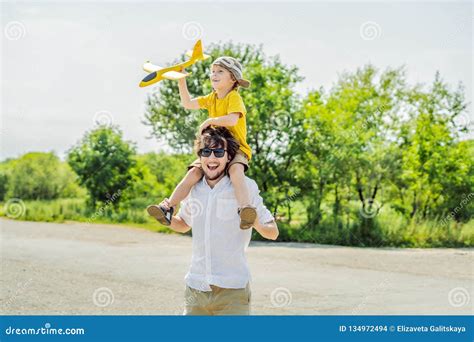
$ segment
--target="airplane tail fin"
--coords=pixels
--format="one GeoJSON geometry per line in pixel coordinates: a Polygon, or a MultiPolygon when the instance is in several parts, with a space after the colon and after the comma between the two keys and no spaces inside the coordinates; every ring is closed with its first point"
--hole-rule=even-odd
{"type": "Polygon", "coordinates": [[[191,59],[195,60],[198,59],[203,59],[202,43],[201,40],[198,40],[195,45],[193,49],[193,53],[191,57],[191,59]]]}
{"type": "MultiPolygon", "coordinates": [[[[210,56],[204,54],[202,48],[202,44],[201,40],[198,40],[195,45],[192,52],[191,57],[190,55],[191,60],[204,60],[210,57],[210,56]]],[[[189,56],[189,53],[186,54],[189,56]]]]}

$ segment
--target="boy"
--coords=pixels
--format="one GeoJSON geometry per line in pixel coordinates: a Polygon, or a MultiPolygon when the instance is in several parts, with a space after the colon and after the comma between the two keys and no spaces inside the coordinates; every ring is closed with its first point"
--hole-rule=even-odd
{"type": "MultiPolygon", "coordinates": [[[[248,164],[251,157],[251,150],[246,140],[246,109],[238,90],[239,85],[248,89],[250,82],[242,78],[242,66],[234,57],[225,56],[218,58],[212,63],[210,77],[213,90],[210,94],[193,99],[190,96],[185,79],[178,80],[179,91],[182,105],[187,109],[206,109],[210,117],[202,123],[199,129],[199,134],[210,125],[227,127],[240,144],[239,150],[234,158],[230,161],[226,171],[230,178],[235,191],[235,195],[239,206],[238,213],[240,217],[240,229],[248,229],[252,227],[257,215],[255,208],[250,203],[249,193],[245,180],[245,172],[248,168],[248,164]]],[[[169,200],[169,209],[153,205],[148,207],[147,211],[161,223],[165,225],[170,225],[175,207],[186,198],[192,188],[203,176],[202,167],[198,158],[188,168],[187,174],[175,189],[169,200]]]]}

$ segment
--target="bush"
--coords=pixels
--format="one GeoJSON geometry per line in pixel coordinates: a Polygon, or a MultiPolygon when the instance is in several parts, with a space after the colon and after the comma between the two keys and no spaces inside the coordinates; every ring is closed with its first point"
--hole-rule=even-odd
{"type": "Polygon", "coordinates": [[[79,179],[80,184],[87,188],[89,194],[90,204],[92,208],[103,203],[111,202],[114,206],[118,206],[122,198],[121,191],[128,187],[131,177],[130,170],[135,164],[133,157],[135,153],[135,145],[122,139],[122,132],[116,127],[101,126],[96,129],[86,133],[81,141],[68,151],[68,163],[77,174],[79,179]]]}
{"type": "Polygon", "coordinates": [[[84,195],[84,191],[80,188],[76,182],[76,176],[68,165],[60,161],[58,157],[53,153],[41,153],[28,153],[15,160],[11,160],[4,164],[0,176],[3,181],[0,187],[0,196],[2,199],[17,198],[24,200],[47,200],[56,199],[62,197],[78,197],[84,195]]]}

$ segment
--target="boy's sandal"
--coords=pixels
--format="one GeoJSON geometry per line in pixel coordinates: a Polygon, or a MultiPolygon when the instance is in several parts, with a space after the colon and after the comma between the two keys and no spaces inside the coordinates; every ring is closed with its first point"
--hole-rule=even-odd
{"type": "Polygon", "coordinates": [[[168,210],[167,210],[161,206],[155,205],[151,205],[147,207],[147,211],[148,213],[162,224],[168,227],[171,223],[172,218],[174,210],[173,206],[168,210]]]}
{"type": "Polygon", "coordinates": [[[257,216],[256,208],[251,206],[244,206],[243,208],[239,208],[238,213],[240,217],[240,229],[248,229],[252,227],[253,227],[255,221],[257,216]]]}

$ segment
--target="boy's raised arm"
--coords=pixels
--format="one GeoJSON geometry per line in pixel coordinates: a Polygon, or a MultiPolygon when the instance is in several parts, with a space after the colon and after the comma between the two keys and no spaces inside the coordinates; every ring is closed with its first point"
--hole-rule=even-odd
{"type": "Polygon", "coordinates": [[[209,118],[204,121],[201,125],[199,129],[199,133],[202,134],[202,131],[211,125],[218,126],[228,127],[235,126],[237,123],[240,116],[240,113],[232,113],[216,118],[209,118]]]}
{"type": "Polygon", "coordinates": [[[187,79],[183,78],[178,80],[179,94],[180,94],[181,102],[182,106],[186,109],[200,109],[199,103],[198,103],[197,99],[191,99],[189,92],[187,88],[186,80],[187,79]]]}

